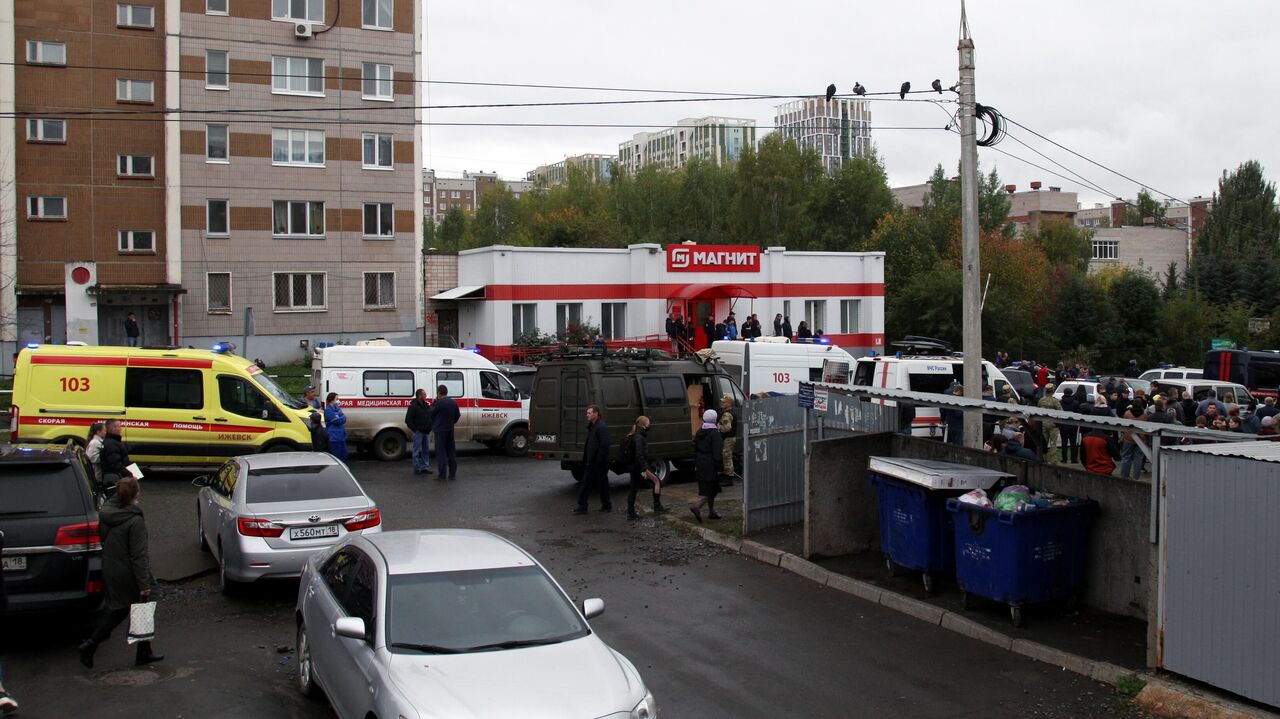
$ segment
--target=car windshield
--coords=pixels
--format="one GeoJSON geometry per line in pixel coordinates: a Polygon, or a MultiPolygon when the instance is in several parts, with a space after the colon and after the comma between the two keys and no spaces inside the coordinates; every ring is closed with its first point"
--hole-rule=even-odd
{"type": "Polygon", "coordinates": [[[35,464],[0,468],[0,516],[41,515],[64,516],[84,513],[83,500],[78,488],[74,472],[70,466],[64,463],[54,464],[35,464]]]}
{"type": "Polygon", "coordinates": [[[363,496],[362,491],[347,469],[337,464],[253,469],[249,471],[246,486],[246,502],[250,504],[331,499],[363,496]]]}
{"type": "Polygon", "coordinates": [[[389,582],[387,632],[388,644],[394,652],[460,653],[509,649],[524,646],[556,643],[579,638],[590,633],[581,617],[540,567],[526,566],[447,572],[392,575],[389,582]]]}
{"type": "Polygon", "coordinates": [[[252,375],[255,382],[270,395],[285,406],[294,409],[306,409],[306,404],[297,398],[293,397],[263,372],[257,372],[252,375]]]}

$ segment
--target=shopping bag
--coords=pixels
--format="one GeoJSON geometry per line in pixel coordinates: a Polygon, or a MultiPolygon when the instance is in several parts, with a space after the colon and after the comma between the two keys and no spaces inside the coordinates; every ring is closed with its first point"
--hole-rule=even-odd
{"type": "Polygon", "coordinates": [[[128,644],[132,645],[139,642],[150,641],[154,638],[155,614],[156,602],[132,603],[130,609],[128,637],[128,644]]]}

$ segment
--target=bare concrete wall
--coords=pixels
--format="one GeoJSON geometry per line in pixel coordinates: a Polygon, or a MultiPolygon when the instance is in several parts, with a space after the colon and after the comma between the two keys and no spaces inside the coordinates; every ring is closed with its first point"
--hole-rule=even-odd
{"type": "Polygon", "coordinates": [[[876,495],[869,482],[866,457],[888,455],[892,450],[891,434],[878,433],[811,442],[805,491],[804,553],[806,557],[829,557],[878,550],[879,545],[876,495]]]}

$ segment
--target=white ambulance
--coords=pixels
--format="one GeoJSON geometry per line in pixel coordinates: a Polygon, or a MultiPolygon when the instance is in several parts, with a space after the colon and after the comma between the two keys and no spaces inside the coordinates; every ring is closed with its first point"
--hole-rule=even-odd
{"type": "Polygon", "coordinates": [[[793,343],[784,337],[761,337],[753,341],[723,340],[714,342],[712,348],[723,369],[746,392],[753,394],[768,392],[783,394],[798,394],[800,382],[824,382],[834,384],[847,384],[855,361],[852,355],[837,346],[819,343],[793,343]],[[749,365],[750,378],[744,377],[749,365]]]}
{"type": "Polygon", "coordinates": [[[412,437],[403,419],[417,389],[423,388],[434,402],[437,387],[443,385],[462,411],[454,431],[457,442],[473,440],[512,456],[523,456],[527,450],[529,395],[521,393],[491,361],[469,350],[445,348],[378,345],[353,346],[339,345],[317,349],[313,355],[312,380],[321,400],[334,391],[343,404],[349,441],[369,447],[377,458],[390,461],[402,458],[412,437]]]}

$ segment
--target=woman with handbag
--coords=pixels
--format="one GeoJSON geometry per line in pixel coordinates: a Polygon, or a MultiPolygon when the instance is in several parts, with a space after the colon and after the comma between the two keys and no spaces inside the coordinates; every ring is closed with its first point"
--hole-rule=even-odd
{"type": "MultiPolygon", "coordinates": [[[[154,579],[150,570],[147,529],[142,509],[137,502],[140,492],[138,480],[129,475],[118,480],[114,496],[99,510],[99,528],[102,547],[102,571],[105,590],[105,606],[97,627],[91,636],[79,645],[79,659],[86,668],[92,668],[94,655],[99,644],[108,638],[113,629],[130,616],[130,605],[149,601],[154,579]]],[[[162,660],[163,656],[154,653],[150,641],[138,641],[135,664],[140,666],[162,660]]]]}

